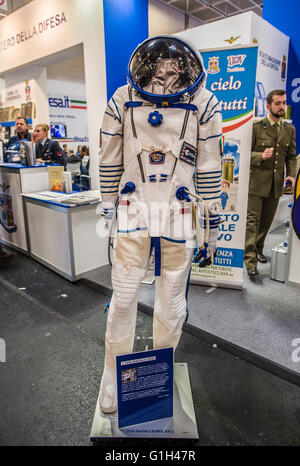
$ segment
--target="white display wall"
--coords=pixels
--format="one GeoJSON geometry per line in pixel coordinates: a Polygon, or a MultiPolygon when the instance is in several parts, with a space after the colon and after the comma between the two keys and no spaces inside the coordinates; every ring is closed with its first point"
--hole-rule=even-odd
{"type": "Polygon", "coordinates": [[[84,84],[67,81],[47,79],[49,110],[50,124],[62,124],[66,125],[67,134],[66,138],[58,139],[61,145],[66,143],[69,149],[72,149],[76,152],[78,145],[89,145],[87,115],[87,103],[85,86],[84,84]]]}

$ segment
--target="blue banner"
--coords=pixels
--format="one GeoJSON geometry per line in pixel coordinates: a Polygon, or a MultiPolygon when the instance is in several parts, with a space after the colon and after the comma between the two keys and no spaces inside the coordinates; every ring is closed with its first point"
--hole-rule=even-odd
{"type": "Polygon", "coordinates": [[[191,278],[192,283],[212,283],[236,288],[242,286],[243,278],[243,265],[248,192],[250,159],[251,155],[252,124],[254,113],[254,105],[257,56],[258,51],[257,46],[243,46],[231,48],[201,52],[207,72],[207,89],[214,93],[219,101],[222,114],[223,125],[222,130],[222,169],[220,203],[221,207],[218,241],[217,245],[218,251],[214,263],[211,267],[200,268],[193,263],[191,278]]]}
{"type": "Polygon", "coordinates": [[[246,47],[244,48],[220,50],[212,52],[201,52],[208,75],[206,88],[215,94],[219,101],[223,116],[223,122],[233,120],[247,114],[253,110],[255,73],[257,60],[257,47],[246,47]],[[254,73],[248,71],[253,69],[254,73]]]}

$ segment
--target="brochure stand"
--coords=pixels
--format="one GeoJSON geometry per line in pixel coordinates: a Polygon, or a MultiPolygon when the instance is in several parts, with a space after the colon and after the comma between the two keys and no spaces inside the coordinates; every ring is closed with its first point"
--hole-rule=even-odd
{"type": "Polygon", "coordinates": [[[91,441],[94,442],[104,439],[138,438],[143,439],[147,438],[168,439],[188,439],[195,440],[199,438],[196,421],[192,396],[189,378],[187,363],[174,363],[174,370],[173,401],[173,417],[161,419],[120,428],[119,427],[118,413],[117,412],[112,415],[105,415],[101,412],[98,397],[90,437],[91,441]]]}

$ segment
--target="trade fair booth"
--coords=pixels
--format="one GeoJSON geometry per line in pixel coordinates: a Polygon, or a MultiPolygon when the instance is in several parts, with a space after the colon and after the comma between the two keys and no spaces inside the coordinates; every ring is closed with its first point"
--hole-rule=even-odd
{"type": "MultiPolygon", "coordinates": [[[[14,134],[15,117],[26,116],[31,129],[38,123],[49,124],[52,139],[76,152],[78,145],[88,145],[90,154],[89,180],[87,189],[78,181],[69,184],[72,177],[62,176],[63,169],[58,170],[61,189],[53,187],[57,174],[47,164],[0,163],[0,241],[32,258],[71,282],[79,281],[110,296],[112,291],[111,270],[112,251],[110,238],[103,234],[99,213],[102,205],[99,178],[99,144],[101,137],[100,126],[107,104],[117,87],[126,83],[123,61],[147,36],[147,29],[137,14],[134,20],[141,25],[140,29],[132,27],[131,43],[122,10],[117,15],[109,3],[96,0],[54,0],[50,2],[34,0],[1,21],[0,38],[0,119],[2,138],[6,140],[14,134]],[[116,43],[108,36],[124,26],[123,52],[116,50],[116,43]]],[[[294,300],[300,283],[299,254],[299,235],[290,221],[289,231],[285,225],[291,213],[291,206],[300,200],[300,178],[295,193],[282,196],[271,230],[279,233],[273,241],[289,236],[283,282],[269,280],[269,269],[255,285],[244,273],[244,252],[253,120],[266,117],[266,96],[273,88],[286,89],[289,49],[289,37],[251,11],[176,33],[173,37],[189,42],[201,53],[207,73],[207,88],[217,96],[222,113],[222,131],[220,135],[221,177],[221,221],[218,227],[218,249],[212,265],[203,269],[193,264],[186,291],[187,312],[183,328],[214,348],[218,347],[269,372],[299,385],[300,368],[291,357],[291,344],[299,327],[294,306],[287,306],[287,314],[271,313],[265,301],[275,304],[289,285],[289,298],[294,300]]],[[[162,347],[150,351],[147,345],[144,351],[116,356],[118,414],[104,414],[99,407],[99,394],[90,436],[92,440],[112,438],[198,439],[198,433],[187,363],[174,363],[174,349],[162,347]]],[[[138,306],[146,314],[152,316],[155,303],[154,275],[157,262],[155,256],[139,291],[138,306]]],[[[111,169],[121,172],[120,165],[107,166],[111,169]]],[[[286,120],[293,122],[292,110],[286,120]]],[[[126,111],[135,104],[131,99],[126,111]]],[[[126,198],[122,205],[131,204],[126,198]]]]}
{"type": "MultiPolygon", "coordinates": [[[[1,22],[1,116],[2,138],[8,140],[14,133],[14,122],[16,117],[25,116],[31,129],[37,124],[44,123],[49,125],[51,138],[57,140],[61,147],[65,144],[76,153],[78,145],[88,145],[90,153],[90,189],[96,189],[99,185],[98,170],[99,134],[100,124],[106,103],[106,86],[104,41],[102,17],[102,5],[98,2],[77,2],[77,7],[73,8],[72,2],[52,2],[41,10],[36,8],[34,1],[1,22]],[[59,127],[59,131],[54,134],[55,127],[59,127]],[[85,34],[88,29],[92,34],[85,34]],[[93,59],[97,52],[97,60],[93,59]]],[[[0,170],[0,183],[3,201],[0,231],[1,240],[6,244],[13,246],[39,260],[71,280],[77,279],[82,273],[108,263],[107,252],[107,240],[97,236],[96,229],[98,218],[95,212],[101,196],[95,205],[95,191],[91,191],[91,203],[86,197],[84,205],[66,208],[65,213],[72,212],[72,216],[66,220],[66,225],[61,233],[64,239],[62,250],[48,251],[50,243],[40,242],[41,225],[44,229],[43,237],[47,236],[51,231],[56,244],[63,244],[55,236],[59,230],[50,216],[50,206],[55,206],[51,199],[41,195],[41,199],[48,200],[39,204],[45,207],[38,213],[36,205],[25,206],[29,201],[22,200],[22,194],[28,194],[49,191],[49,179],[47,166],[30,166],[2,163],[0,170]],[[83,240],[78,232],[73,232],[74,211],[80,211],[90,227],[89,241],[83,240]],[[39,249],[41,245],[45,247],[44,252],[39,249]],[[37,236],[32,232],[37,227],[37,236]],[[92,254],[91,249],[100,253],[92,254]],[[93,220],[86,220],[90,216],[93,220]]],[[[75,220],[76,230],[80,230],[80,225],[75,220]]]]}

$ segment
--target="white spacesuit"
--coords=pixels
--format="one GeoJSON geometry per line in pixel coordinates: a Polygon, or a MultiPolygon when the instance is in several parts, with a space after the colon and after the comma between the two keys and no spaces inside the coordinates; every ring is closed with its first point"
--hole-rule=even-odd
{"type": "Polygon", "coordinates": [[[128,69],[128,85],[119,88],[110,100],[105,113],[101,129],[100,178],[102,201],[102,214],[110,224],[117,210],[112,271],[113,296],[110,303],[107,324],[105,365],[100,388],[100,407],[105,414],[117,410],[115,356],[132,352],[134,339],[139,287],[145,275],[151,251],[154,250],[155,266],[155,286],[156,290],[153,327],[154,348],[171,347],[175,349],[179,341],[186,314],[186,289],[196,241],[196,233],[202,228],[207,228],[206,242],[197,258],[201,257],[203,267],[211,263],[210,256],[215,253],[219,219],[218,212],[221,176],[220,140],[222,135],[221,113],[217,99],[211,92],[205,89],[206,76],[201,56],[190,44],[171,36],[159,36],[145,41],[136,49],[131,58],[128,69]],[[196,201],[189,196],[200,195],[207,206],[209,215],[196,216],[196,201]]]}

